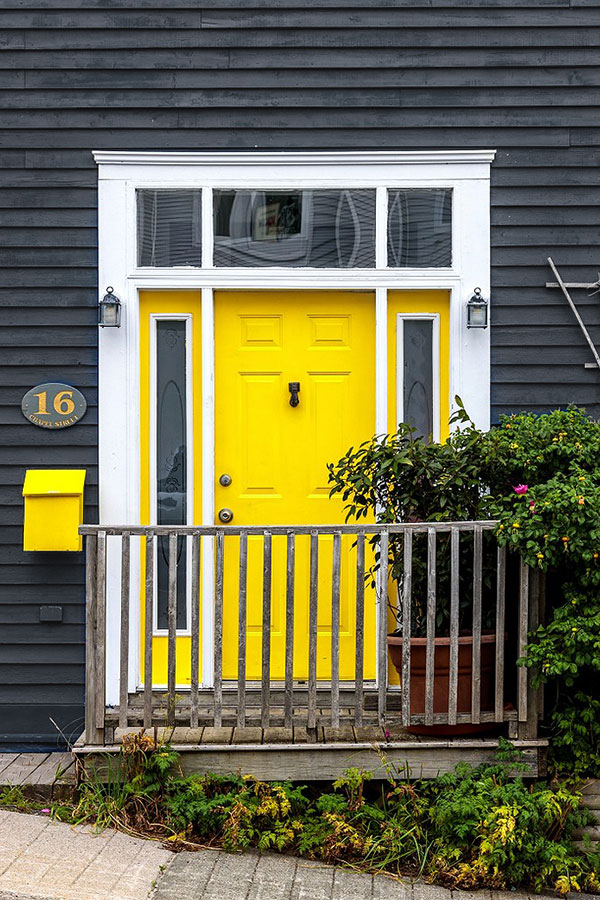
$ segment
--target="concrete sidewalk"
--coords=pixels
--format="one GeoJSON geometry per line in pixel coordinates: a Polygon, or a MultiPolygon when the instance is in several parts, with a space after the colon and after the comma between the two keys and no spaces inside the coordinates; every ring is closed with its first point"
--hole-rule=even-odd
{"type": "Polygon", "coordinates": [[[163,867],[173,862],[173,854],[165,850],[156,842],[133,838],[112,830],[96,834],[89,827],[81,826],[74,827],[53,821],[46,817],[0,810],[0,898],[11,892],[21,897],[49,900],[146,900],[163,867]]]}
{"type": "MultiPolygon", "coordinates": [[[[111,830],[96,834],[88,827],[57,823],[45,817],[0,810],[0,900],[499,900],[503,895],[491,891],[453,892],[434,886],[400,881],[384,876],[370,876],[323,864],[280,855],[251,852],[236,854],[207,850],[174,854],[163,849],[159,843],[131,837],[111,830]]],[[[510,892],[510,900],[531,900],[525,893],[510,892]]]]}

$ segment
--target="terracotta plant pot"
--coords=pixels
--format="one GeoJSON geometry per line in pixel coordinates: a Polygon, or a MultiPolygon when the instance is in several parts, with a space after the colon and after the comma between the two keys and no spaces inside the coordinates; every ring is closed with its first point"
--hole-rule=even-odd
{"type": "MultiPolygon", "coordinates": [[[[410,715],[424,715],[425,704],[426,638],[412,637],[411,641],[410,670],[410,715]]],[[[433,713],[448,713],[450,641],[447,637],[435,637],[433,713]]],[[[469,713],[471,709],[473,636],[459,636],[457,698],[457,713],[469,713]]],[[[491,712],[494,708],[494,681],[496,634],[487,634],[481,636],[481,667],[480,710],[491,712]]],[[[446,735],[475,734],[495,729],[499,727],[493,723],[472,724],[462,723],[458,725],[411,725],[407,730],[415,734],[430,735],[446,735]]],[[[389,635],[387,640],[391,660],[398,674],[402,678],[402,636],[389,635]]]]}

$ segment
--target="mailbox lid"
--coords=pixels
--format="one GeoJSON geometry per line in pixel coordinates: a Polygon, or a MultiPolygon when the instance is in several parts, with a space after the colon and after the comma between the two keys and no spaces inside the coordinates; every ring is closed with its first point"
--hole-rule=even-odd
{"type": "Polygon", "coordinates": [[[86,470],[71,469],[67,470],[53,469],[49,470],[40,469],[36,470],[27,470],[22,493],[23,497],[62,496],[82,496],[83,494],[86,470]]]}

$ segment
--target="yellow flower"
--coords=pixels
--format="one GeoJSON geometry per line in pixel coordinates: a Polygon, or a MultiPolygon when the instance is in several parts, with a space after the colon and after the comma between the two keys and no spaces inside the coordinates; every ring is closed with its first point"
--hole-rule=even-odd
{"type": "Polygon", "coordinates": [[[593,554],[593,558],[595,559],[598,558],[599,555],[598,552],[594,552],[593,554]]]}
{"type": "Polygon", "coordinates": [[[564,536],[560,539],[565,543],[569,541],[569,537],[568,536],[564,536]]]}
{"type": "Polygon", "coordinates": [[[548,536],[548,534],[544,534],[543,537],[544,539],[548,539],[549,534],[548,536]]]}
{"type": "Polygon", "coordinates": [[[516,529],[520,528],[520,524],[518,522],[514,522],[516,523],[513,523],[512,527],[516,529]]]}
{"type": "Polygon", "coordinates": [[[579,476],[578,480],[581,481],[585,481],[585,476],[579,476]]]}
{"type": "Polygon", "coordinates": [[[572,633],[576,633],[578,630],[578,628],[576,627],[572,627],[572,630],[571,628],[572,633]]]}
{"type": "Polygon", "coordinates": [[[537,558],[540,559],[544,558],[544,553],[542,552],[538,552],[537,554],[537,558]]]}
{"type": "Polygon", "coordinates": [[[578,503],[579,505],[583,505],[585,502],[585,498],[582,496],[581,495],[578,499],[578,503]]]}
{"type": "Polygon", "coordinates": [[[505,525],[501,524],[500,523],[499,530],[504,530],[504,526],[505,525]]]}

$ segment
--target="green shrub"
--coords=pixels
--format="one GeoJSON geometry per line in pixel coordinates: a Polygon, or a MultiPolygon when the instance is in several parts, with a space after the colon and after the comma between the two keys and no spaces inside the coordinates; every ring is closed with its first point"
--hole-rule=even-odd
{"type": "Polygon", "coordinates": [[[581,796],[564,785],[555,790],[543,782],[529,785],[522,779],[520,755],[506,741],[500,746],[497,763],[478,766],[459,765],[455,773],[411,783],[384,760],[387,780],[374,783],[372,773],[352,768],[326,790],[288,783],[266,783],[249,776],[212,774],[184,776],[177,774],[177,754],[141,734],[126,741],[126,749],[115,760],[111,778],[104,784],[98,775],[84,786],[81,799],[73,812],[72,821],[91,820],[101,827],[109,825],[165,838],[175,850],[199,842],[238,852],[249,847],[297,854],[366,871],[418,876],[455,888],[490,887],[520,887],[538,891],[549,887],[561,893],[584,890],[600,892],[600,851],[580,851],[571,840],[573,829],[588,820],[580,808],[581,796]]]}

